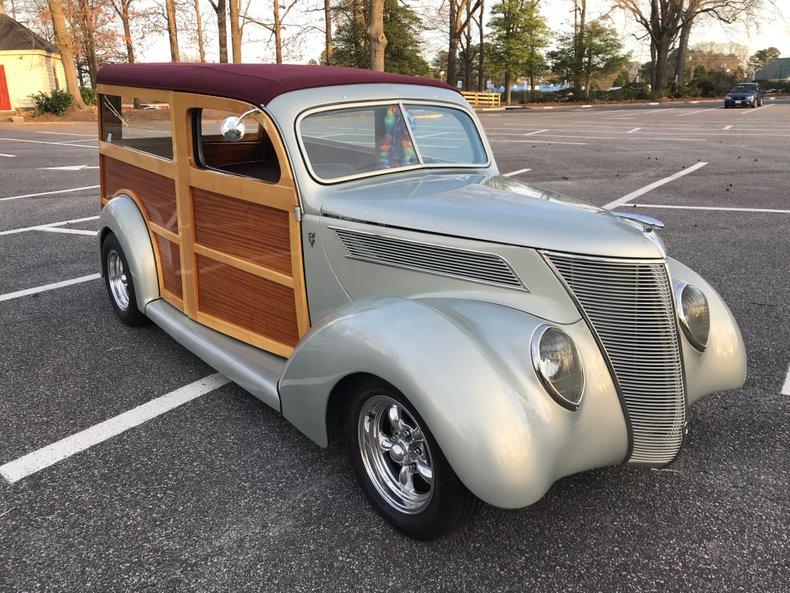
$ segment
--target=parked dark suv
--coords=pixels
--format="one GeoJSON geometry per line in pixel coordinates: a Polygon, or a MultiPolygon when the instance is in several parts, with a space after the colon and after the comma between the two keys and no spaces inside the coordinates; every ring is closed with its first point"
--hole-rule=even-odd
{"type": "Polygon", "coordinates": [[[755,83],[740,83],[725,95],[724,106],[726,108],[741,106],[745,107],[749,106],[753,108],[763,105],[763,100],[764,94],[759,84],[755,83]]]}

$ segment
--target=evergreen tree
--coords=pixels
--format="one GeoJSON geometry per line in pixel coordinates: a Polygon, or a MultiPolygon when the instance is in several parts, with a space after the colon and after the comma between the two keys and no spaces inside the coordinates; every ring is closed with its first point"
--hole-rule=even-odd
{"type": "MultiPolygon", "coordinates": [[[[415,75],[429,75],[432,69],[419,52],[420,43],[419,36],[421,21],[419,17],[410,7],[395,0],[386,0],[384,7],[384,32],[388,42],[385,48],[385,71],[415,75]]],[[[368,0],[340,0],[334,9],[337,24],[334,37],[333,65],[370,68],[370,61],[368,35],[365,16],[368,9],[368,0]]]]}

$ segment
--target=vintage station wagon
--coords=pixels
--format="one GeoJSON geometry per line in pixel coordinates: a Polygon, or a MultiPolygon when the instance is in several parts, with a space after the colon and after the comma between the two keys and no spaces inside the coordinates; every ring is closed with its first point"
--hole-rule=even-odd
{"type": "Polygon", "coordinates": [[[386,520],[414,538],[438,538],[467,521],[482,502],[515,509],[534,503],[563,475],[619,463],[652,466],[670,463],[683,447],[688,405],[706,394],[743,385],[746,367],[743,341],[732,315],[713,288],[692,270],[666,255],[653,218],[613,213],[500,176],[482,128],[463,96],[439,81],[343,68],[282,65],[157,64],[107,66],[99,72],[101,193],[100,246],[102,272],[115,314],[130,326],[151,320],[183,346],[279,412],[320,447],[339,437],[345,440],[355,474],[373,506],[386,520]]]}

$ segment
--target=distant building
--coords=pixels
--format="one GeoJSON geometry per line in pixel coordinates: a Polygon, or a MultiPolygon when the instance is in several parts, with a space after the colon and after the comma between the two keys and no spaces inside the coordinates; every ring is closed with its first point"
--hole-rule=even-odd
{"type": "Polygon", "coordinates": [[[34,106],[30,96],[39,92],[48,93],[55,89],[65,88],[65,76],[58,48],[6,14],[0,14],[0,111],[12,110],[34,106]]]}
{"type": "Polygon", "coordinates": [[[790,57],[786,57],[784,58],[777,58],[769,63],[763,68],[755,73],[754,80],[781,81],[790,80],[790,57]]]}

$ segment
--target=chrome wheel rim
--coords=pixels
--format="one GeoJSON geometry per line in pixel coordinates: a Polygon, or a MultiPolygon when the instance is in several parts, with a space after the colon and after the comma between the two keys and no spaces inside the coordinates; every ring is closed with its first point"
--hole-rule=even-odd
{"type": "Polygon", "coordinates": [[[118,308],[125,311],[129,305],[129,294],[128,281],[121,256],[114,250],[109,250],[107,257],[107,274],[108,282],[112,296],[118,308]]]}
{"type": "Polygon", "coordinates": [[[364,467],[371,482],[383,499],[391,506],[402,513],[417,514],[426,508],[430,502],[433,491],[433,473],[431,452],[422,429],[408,411],[396,400],[383,394],[371,398],[364,403],[358,416],[358,441],[364,467]]]}

